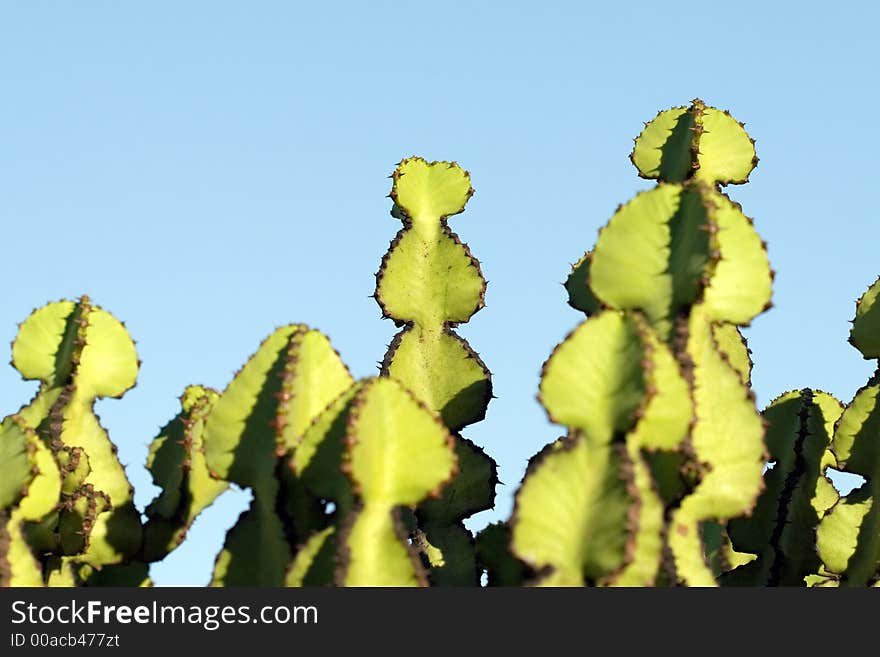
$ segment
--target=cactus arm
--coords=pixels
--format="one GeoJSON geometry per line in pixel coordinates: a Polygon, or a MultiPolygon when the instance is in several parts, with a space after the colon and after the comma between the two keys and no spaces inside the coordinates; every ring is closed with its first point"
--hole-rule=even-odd
{"type": "Polygon", "coordinates": [[[628,315],[608,309],[582,323],[557,347],[545,365],[539,389],[539,399],[553,422],[580,429],[591,443],[601,445],[609,443],[615,434],[628,428],[644,397],[645,384],[640,364],[644,356],[637,325],[628,315]]]}
{"type": "Polygon", "coordinates": [[[17,414],[5,419],[0,427],[0,469],[3,473],[4,498],[0,508],[0,586],[44,586],[43,565],[36,559],[34,547],[26,534],[27,524],[39,522],[54,511],[61,492],[61,474],[50,449],[46,447],[33,429],[17,414]]]}
{"type": "Polygon", "coordinates": [[[491,386],[487,369],[478,356],[462,338],[448,329],[434,330],[417,325],[401,332],[393,339],[382,365],[381,374],[401,381],[430,406],[438,411],[447,427],[455,431],[484,418],[488,401],[491,397],[491,386]]]}
{"type": "Polygon", "coordinates": [[[455,445],[458,473],[454,479],[444,487],[437,498],[429,498],[421,503],[416,511],[419,527],[416,536],[425,542],[424,549],[433,549],[436,558],[429,558],[431,565],[429,576],[432,585],[451,586],[476,586],[479,582],[479,571],[474,538],[470,531],[465,528],[463,520],[475,513],[493,506],[496,485],[498,481],[496,464],[481,448],[471,441],[456,435],[455,445]]]}
{"type": "MultiPolygon", "coordinates": [[[[739,329],[770,306],[771,272],[765,246],[740,208],[718,190],[721,185],[744,182],[757,161],[752,140],[731,116],[696,99],[690,105],[660,112],[636,139],[631,159],[642,177],[660,181],[619,208],[601,231],[595,245],[573,268],[566,285],[570,305],[586,313],[589,320],[570,335],[545,365],[539,397],[552,420],[568,425],[572,443],[578,435],[593,448],[611,445],[622,451],[616,469],[630,502],[627,524],[620,527],[626,547],[618,569],[602,578],[602,583],[620,585],[676,584],[712,586],[720,568],[745,562],[750,556],[731,549],[724,527],[728,519],[749,513],[760,491],[764,451],[762,422],[750,390],[751,358],[739,329]],[[622,312],[631,333],[614,343],[607,312],[622,312]],[[584,340],[589,325],[605,332],[600,339],[584,340]],[[592,342],[588,348],[574,348],[578,341],[592,342]]],[[[528,565],[559,573],[554,565],[532,561],[528,565]]],[[[512,522],[514,553],[517,549],[518,522],[512,522]]],[[[577,581],[576,567],[569,565],[568,581],[577,581]]],[[[538,465],[529,476],[534,479],[545,465],[538,465]]],[[[520,488],[523,495],[531,483],[527,477],[520,488]]],[[[546,462],[564,457],[546,454],[546,462]]]]}
{"type": "Polygon", "coordinates": [[[349,477],[339,475],[343,470],[346,448],[345,444],[352,403],[362,387],[362,383],[356,382],[346,391],[330,403],[325,410],[316,417],[305,433],[290,462],[290,468],[311,492],[336,504],[341,516],[346,515],[353,505],[354,497],[349,477]]]}
{"type": "Polygon", "coordinates": [[[268,336],[215,402],[206,419],[203,436],[206,465],[212,476],[252,489],[253,497],[249,507],[229,531],[223,548],[216,558],[211,585],[283,585],[292,559],[291,547],[297,545],[319,527],[308,526],[320,501],[300,498],[307,493],[292,478],[290,459],[307,428],[326,406],[351,385],[352,377],[327,339],[316,331],[300,324],[291,324],[277,329],[268,336]]]}
{"type": "Polygon", "coordinates": [[[640,193],[632,200],[619,208],[606,226],[602,228],[591,256],[589,285],[592,293],[604,303],[614,308],[642,310],[665,340],[671,327],[670,320],[681,308],[695,302],[701,290],[700,283],[710,260],[709,231],[697,229],[708,224],[707,209],[698,188],[687,188],[671,184],[661,184],[652,190],[640,193]]]}
{"type": "Polygon", "coordinates": [[[135,384],[139,363],[133,341],[122,323],[84,296],[78,300],[54,302],[34,311],[21,325],[13,347],[13,364],[25,378],[41,380],[41,387],[33,402],[19,412],[21,417],[39,432],[46,445],[50,447],[61,470],[64,483],[58,503],[57,527],[52,527],[45,518],[38,532],[44,537],[53,530],[58,533],[57,547],[64,553],[81,550],[76,564],[89,564],[96,568],[125,561],[133,557],[140,548],[141,527],[139,513],[134,506],[132,489],[112,442],[93,411],[95,400],[102,397],[120,397],[135,384]]]}
{"type": "Polygon", "coordinates": [[[630,498],[626,483],[621,476],[621,462],[626,458],[623,450],[608,444],[592,449],[586,435],[577,435],[552,443],[531,460],[522,484],[516,495],[514,512],[511,521],[513,554],[541,574],[538,584],[548,586],[582,586],[586,584],[602,584],[625,564],[628,537],[627,514],[629,506],[636,501],[630,498]]]}
{"type": "Polygon", "coordinates": [[[753,141],[747,134],[742,123],[736,121],[728,112],[707,106],[696,98],[689,107],[677,107],[659,112],[636,139],[631,159],[643,178],[672,182],[681,182],[693,178],[721,185],[745,183],[758,161],[753,141]]]}
{"type": "Polygon", "coordinates": [[[401,321],[410,322],[427,327],[441,325],[445,322],[466,322],[482,306],[485,283],[481,276],[478,263],[454,233],[435,216],[436,226],[429,223],[430,218],[423,215],[420,219],[421,223],[413,223],[412,228],[402,228],[382,265],[382,272],[377,289],[377,298],[381,300],[385,313],[401,321]]]}
{"type": "Polygon", "coordinates": [[[0,508],[6,509],[13,506],[26,492],[28,487],[35,475],[33,470],[36,466],[32,453],[35,447],[30,447],[26,425],[22,426],[12,418],[7,418],[0,427],[0,470],[3,474],[0,484],[0,508]]]}
{"type": "Polygon", "coordinates": [[[206,419],[220,394],[211,389],[194,385],[188,386],[181,397],[181,412],[163,428],[150,445],[147,464],[155,484],[162,490],[147,507],[145,511],[147,522],[144,528],[143,558],[148,562],[161,560],[181,543],[198,515],[228,488],[228,482],[210,477],[203,450],[203,433],[206,419]]]}
{"type": "Polygon", "coordinates": [[[280,394],[281,378],[287,359],[286,350],[290,339],[302,326],[294,324],[279,328],[264,340],[256,352],[231,381],[215,404],[206,422],[204,440],[206,464],[214,476],[246,487],[259,486],[258,482],[270,479],[275,465],[270,455],[274,453],[276,444],[274,432],[267,430],[276,415],[276,394],[280,394]]]}
{"type": "MultiPolygon", "coordinates": [[[[88,404],[75,395],[59,415],[60,436],[65,445],[81,448],[88,455],[89,475],[81,488],[82,494],[72,496],[78,505],[86,504],[85,517],[94,518],[94,524],[88,536],[87,549],[83,555],[82,560],[93,565],[115,564],[137,554],[141,545],[141,531],[140,515],[134,504],[132,487],[116,454],[116,449],[91,409],[91,399],[88,404]]],[[[74,526],[72,530],[75,534],[79,529],[74,526]]]]}
{"type": "Polygon", "coordinates": [[[763,486],[761,474],[765,462],[762,420],[754,406],[752,393],[743,383],[738,372],[724,359],[717,347],[705,309],[698,305],[692,308],[689,322],[687,351],[693,363],[695,418],[691,431],[691,446],[696,461],[704,465],[704,474],[692,493],[686,496],[672,514],[668,540],[673,553],[678,577],[689,586],[717,586],[713,573],[705,560],[699,523],[713,519],[726,519],[748,513],[753,506],[763,486]]]}
{"type": "Polygon", "coordinates": [[[705,180],[723,185],[745,183],[758,161],[753,140],[744,129],[744,124],[737,121],[726,111],[703,106],[700,118],[702,133],[699,137],[699,153],[697,157],[698,169],[696,175],[705,180]]]}
{"type": "Polygon", "coordinates": [[[703,302],[712,321],[746,325],[756,316],[769,307],[773,274],[770,268],[765,246],[754,228],[751,220],[743,214],[739,206],[720,193],[709,191],[703,191],[709,212],[713,246],[721,254],[714,264],[709,283],[704,292],[703,302]]]}
{"type": "Polygon", "coordinates": [[[377,272],[375,298],[382,310],[382,316],[405,328],[393,338],[380,367],[380,375],[399,381],[432,410],[438,413],[458,444],[456,451],[462,459],[457,479],[444,489],[447,500],[454,498],[463,504],[450,505],[441,511],[442,502],[417,511],[417,518],[409,530],[429,568],[431,583],[443,585],[476,585],[478,575],[472,535],[463,525],[464,519],[477,511],[493,507],[496,463],[483,452],[468,450],[474,445],[456,433],[466,426],[483,419],[492,394],[491,374],[476,352],[453,329],[470,318],[484,306],[486,284],[478,262],[469,249],[448,226],[448,218],[464,211],[465,205],[473,193],[469,173],[453,162],[430,162],[414,156],[400,162],[392,176],[392,216],[404,222],[377,272]],[[489,494],[476,496],[469,503],[462,496],[465,486],[456,480],[470,477],[469,470],[480,472],[492,470],[489,494]]]}
{"type": "Polygon", "coordinates": [[[345,586],[412,586],[426,583],[414,552],[405,539],[397,508],[414,507],[425,498],[438,495],[441,489],[455,474],[457,465],[452,436],[436,415],[392,378],[374,378],[366,381],[353,401],[346,436],[346,468],[357,496],[357,504],[343,524],[339,540],[341,556],[337,573],[337,584],[345,586]]]}
{"type": "Polygon", "coordinates": [[[332,401],[351,387],[354,381],[347,367],[331,344],[327,336],[317,330],[297,331],[292,338],[289,350],[290,359],[282,376],[282,386],[276,418],[277,440],[279,448],[295,449],[302,439],[303,434],[318,414],[332,401]]]}
{"type": "Polygon", "coordinates": [[[832,449],[842,471],[860,475],[865,478],[865,483],[839,500],[822,519],[818,532],[818,544],[819,554],[828,571],[838,575],[843,586],[863,586],[873,584],[880,575],[880,493],[880,449],[875,438],[880,430],[880,406],[877,402],[880,394],[880,374],[875,373],[865,386],[858,391],[843,413],[837,425],[832,444],[832,449]]]}
{"type": "Polygon", "coordinates": [[[750,516],[735,518],[728,525],[729,534],[736,549],[755,554],[757,558],[739,571],[731,571],[728,577],[732,583],[760,586],[802,586],[806,577],[817,573],[821,565],[816,552],[816,530],[820,517],[814,502],[820,481],[825,481],[822,467],[835,423],[843,409],[841,404],[827,393],[804,389],[786,393],[776,398],[762,413],[767,423],[766,444],[774,467],[764,473],[764,488],[750,516]]]}
{"type": "Polygon", "coordinates": [[[392,341],[381,368],[381,374],[398,379],[418,397],[440,413],[448,427],[454,431],[483,418],[491,393],[489,372],[466,342],[452,332],[451,327],[466,321],[484,305],[485,283],[477,261],[447,225],[448,217],[462,212],[472,193],[469,174],[455,163],[427,161],[413,157],[401,161],[393,174],[391,197],[395,204],[392,214],[405,223],[385,255],[378,273],[375,297],[385,317],[391,317],[398,325],[407,324],[406,328],[392,341]]]}
{"type": "Polygon", "coordinates": [[[646,179],[657,179],[670,182],[682,182],[690,176],[693,168],[692,153],[694,138],[695,115],[687,106],[681,106],[659,112],[653,120],[645,124],[645,128],[635,140],[634,148],[630,155],[630,159],[639,172],[639,176],[646,179]]]}
{"type": "Polygon", "coordinates": [[[552,421],[567,425],[575,433],[532,464],[517,496],[517,505],[512,525],[514,553],[535,571],[549,573],[539,582],[550,585],[596,583],[604,585],[635,586],[652,585],[658,572],[663,544],[664,508],[645,456],[653,452],[676,449],[687,433],[692,411],[687,384],[671,351],[639,314],[605,309],[581,324],[556,348],[544,367],[539,396],[552,421]],[[592,515],[599,498],[617,501],[609,518],[599,519],[592,515]],[[571,535],[546,538],[548,517],[571,535]],[[555,503],[550,486],[561,486],[571,498],[563,496],[555,503]]]}

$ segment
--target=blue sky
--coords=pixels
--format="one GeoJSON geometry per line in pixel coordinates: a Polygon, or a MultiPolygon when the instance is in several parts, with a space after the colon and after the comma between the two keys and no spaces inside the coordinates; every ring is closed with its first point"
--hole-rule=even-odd
{"type": "MultiPolygon", "coordinates": [[[[875,368],[846,342],[856,300],[880,273],[877,204],[870,202],[880,142],[872,117],[878,106],[877,3],[742,2],[671,5],[653,2],[320,2],[0,2],[0,221],[4,250],[0,344],[10,344],[18,325],[36,306],[85,294],[126,323],[143,362],[137,386],[120,400],[101,400],[95,408],[119,448],[141,508],[156,494],[144,465],[149,441],[178,410],[178,396],[190,382],[223,388],[264,337],[279,325],[301,321],[326,333],[356,377],[373,375],[395,330],[372,298],[375,271],[399,225],[389,214],[390,175],[399,159],[455,160],[470,171],[476,194],[450,225],[469,245],[489,282],[486,307],[458,329],[492,370],[495,395],[485,420],[463,432],[493,455],[501,468],[496,509],[473,517],[471,528],[507,517],[528,457],[564,431],[550,423],[535,398],[541,364],[581,317],[567,305],[561,282],[618,206],[653,183],[639,179],[628,158],[633,138],[658,111],[699,97],[745,122],[761,160],[747,185],[727,187],[767,242],[775,279],[772,308],[746,330],[755,363],[753,383],[760,408],[786,389],[822,388],[847,403],[875,368]]],[[[204,585],[225,532],[248,502],[248,493],[231,492],[203,514],[184,545],[151,571],[158,585],[204,585]]],[[[7,414],[29,401],[37,387],[8,366],[0,369],[0,394],[7,414]]]]}

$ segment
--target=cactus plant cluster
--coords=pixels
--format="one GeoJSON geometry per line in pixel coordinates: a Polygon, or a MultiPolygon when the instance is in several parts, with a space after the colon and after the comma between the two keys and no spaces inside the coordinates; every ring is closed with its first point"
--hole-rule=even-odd
{"type": "MultiPolygon", "coordinates": [[[[473,535],[463,521],[495,506],[496,461],[461,432],[485,418],[493,390],[490,371],[457,329],[485,305],[486,283],[477,260],[448,224],[474,194],[469,173],[454,162],[401,161],[392,175],[391,215],[403,224],[380,263],[374,295],[383,315],[399,327],[375,375],[356,379],[324,333],[300,322],[274,328],[222,391],[193,383],[181,392],[179,413],[162,427],[150,446],[146,465],[160,491],[141,513],[113,442],[92,409],[101,397],[120,397],[135,384],[140,362],[126,326],[86,297],[49,303],[25,319],[12,346],[12,364],[24,378],[41,382],[34,399],[0,422],[0,584],[8,586],[150,586],[149,568],[178,548],[201,512],[231,485],[251,490],[251,503],[228,531],[213,568],[210,586],[480,586],[551,586],[877,586],[880,579],[879,369],[847,406],[817,388],[788,391],[759,411],[751,385],[751,354],[741,330],[771,306],[773,270],[753,222],[724,189],[747,181],[757,161],[754,142],[734,117],[699,100],[660,112],[637,137],[630,158],[641,176],[657,184],[618,208],[565,281],[569,304],[587,317],[553,350],[541,369],[537,398],[562,434],[532,458],[516,493],[512,516],[473,535]],[[829,468],[861,475],[865,484],[842,497],[831,482],[829,468]]],[[[880,358],[880,279],[859,300],[850,340],[867,359],[880,358]]]]}

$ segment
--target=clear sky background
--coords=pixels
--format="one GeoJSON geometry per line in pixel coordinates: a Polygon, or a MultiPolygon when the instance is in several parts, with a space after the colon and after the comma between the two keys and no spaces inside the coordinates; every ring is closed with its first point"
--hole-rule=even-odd
{"type": "MultiPolygon", "coordinates": [[[[471,173],[475,195],[450,225],[478,258],[488,282],[487,306],[458,329],[492,370],[495,395],[485,420],[463,431],[497,460],[500,472],[496,509],[472,517],[471,529],[508,516],[529,456],[560,435],[536,400],[541,364],[583,316],[567,306],[562,281],[618,206],[654,183],[640,179],[628,158],[633,138],[658,111],[699,98],[745,122],[761,159],[748,184],[725,190],[754,219],[776,271],[772,307],[745,330],[755,363],[752,380],[760,409],[783,391],[805,387],[824,389],[847,403],[875,368],[846,342],[856,300],[880,273],[876,170],[880,4],[868,2],[724,2],[681,5],[653,2],[196,2],[0,1],[0,214],[3,282],[0,343],[7,346],[34,307],[84,294],[126,323],[143,362],[137,385],[120,400],[100,400],[95,408],[118,447],[142,509],[157,493],[144,466],[149,441],[179,409],[178,395],[192,382],[222,389],[274,327],[299,321],[325,332],[357,378],[374,374],[395,329],[372,298],[376,270],[400,224],[389,216],[390,173],[404,156],[457,161],[471,173]]],[[[183,546],[151,569],[156,585],[205,585],[226,531],[246,506],[250,493],[231,490],[200,517],[183,546]]],[[[37,389],[8,366],[0,369],[0,415],[15,412],[37,389]]]]}

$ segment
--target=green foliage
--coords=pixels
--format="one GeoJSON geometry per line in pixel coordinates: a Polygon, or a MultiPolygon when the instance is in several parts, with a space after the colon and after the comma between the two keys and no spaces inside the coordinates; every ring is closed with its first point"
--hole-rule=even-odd
{"type": "MultiPolygon", "coordinates": [[[[617,208],[593,245],[572,267],[565,284],[569,305],[587,316],[552,352],[542,368],[537,399],[564,434],[533,456],[515,496],[512,516],[472,534],[463,521],[494,506],[497,465],[462,429],[485,418],[492,391],[491,373],[457,329],[484,306],[486,285],[476,258],[448,225],[473,195],[469,173],[455,163],[405,158],[392,174],[391,215],[403,224],[381,262],[374,296],[384,316],[398,327],[376,376],[354,377],[324,333],[298,322],[279,327],[268,335],[221,392],[198,384],[185,387],[177,414],[162,426],[150,445],[146,465],[160,491],[141,513],[114,444],[92,410],[97,398],[119,398],[135,384],[139,366],[135,345],[123,324],[85,297],[46,304],[23,322],[12,346],[12,363],[25,379],[40,382],[33,400],[0,421],[0,586],[150,586],[149,567],[180,546],[197,517],[232,485],[251,491],[251,504],[232,526],[214,560],[211,586],[477,586],[484,574],[487,586],[880,586],[880,368],[846,407],[824,391],[806,388],[782,393],[759,414],[751,388],[752,355],[740,330],[770,307],[773,272],[754,224],[721,187],[746,182],[757,161],[753,141],[735,118],[698,100],[660,112],[637,137],[630,158],[641,176],[658,184],[617,208]],[[833,486],[828,468],[859,475],[865,483],[843,496],[833,486]]],[[[880,358],[879,279],[859,299],[849,341],[868,359],[880,358]]]]}

